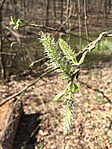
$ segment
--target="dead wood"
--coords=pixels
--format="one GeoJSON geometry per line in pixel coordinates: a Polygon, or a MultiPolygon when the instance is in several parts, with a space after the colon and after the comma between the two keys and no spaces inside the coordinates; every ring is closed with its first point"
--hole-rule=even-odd
{"type": "Polygon", "coordinates": [[[0,107],[0,149],[11,149],[16,133],[20,118],[23,112],[22,102],[20,100],[16,102],[15,102],[12,100],[13,101],[9,101],[0,107]]]}

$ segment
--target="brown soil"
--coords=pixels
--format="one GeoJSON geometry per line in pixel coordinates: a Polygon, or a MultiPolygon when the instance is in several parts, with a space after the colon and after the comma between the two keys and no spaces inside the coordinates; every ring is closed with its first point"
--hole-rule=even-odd
{"type": "MultiPolygon", "coordinates": [[[[13,146],[14,149],[21,149],[21,147],[28,149],[87,149],[85,148],[91,149],[95,148],[100,149],[100,148],[104,149],[108,149],[112,148],[112,127],[111,129],[112,121],[112,106],[108,100],[112,101],[112,74],[111,76],[112,70],[112,66],[107,65],[106,63],[105,67],[100,64],[96,65],[93,65],[92,69],[86,68],[81,68],[80,73],[79,80],[75,80],[75,81],[79,88],[78,92],[74,96],[74,98],[77,102],[74,118],[75,118],[73,125],[68,135],[63,135],[63,128],[61,119],[63,118],[62,112],[63,108],[63,99],[57,102],[53,102],[54,96],[63,90],[66,86],[67,80],[62,80],[57,73],[52,73],[46,77],[42,79],[36,84],[34,86],[30,87],[22,98],[24,109],[24,113],[21,118],[17,133],[13,146]]],[[[0,93],[2,98],[3,99],[22,89],[29,84],[34,81],[35,78],[29,75],[25,76],[27,77],[22,77],[15,81],[14,79],[5,85],[1,85],[0,93]]]]}

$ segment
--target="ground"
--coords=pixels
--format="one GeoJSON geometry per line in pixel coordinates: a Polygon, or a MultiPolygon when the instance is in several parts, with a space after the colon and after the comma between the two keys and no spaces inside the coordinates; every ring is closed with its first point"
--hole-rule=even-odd
{"type": "MultiPolygon", "coordinates": [[[[16,137],[13,146],[14,149],[21,149],[19,148],[26,149],[87,149],[85,148],[92,149],[108,149],[112,148],[112,105],[110,101],[112,101],[112,83],[111,85],[112,79],[112,66],[107,63],[103,64],[98,62],[98,64],[94,64],[90,67],[81,67],[79,79],[75,81],[79,88],[78,92],[73,96],[76,101],[76,105],[74,117],[74,122],[69,134],[63,134],[63,127],[62,122],[63,114],[62,116],[63,106],[63,99],[57,102],[53,102],[53,97],[66,87],[67,80],[62,80],[57,73],[53,72],[37,82],[34,86],[30,87],[21,99],[23,101],[24,113],[21,118],[16,137]]],[[[1,95],[3,99],[22,89],[36,79],[30,75],[25,76],[21,76],[15,79],[14,79],[13,75],[11,80],[5,85],[1,84],[1,95]]]]}

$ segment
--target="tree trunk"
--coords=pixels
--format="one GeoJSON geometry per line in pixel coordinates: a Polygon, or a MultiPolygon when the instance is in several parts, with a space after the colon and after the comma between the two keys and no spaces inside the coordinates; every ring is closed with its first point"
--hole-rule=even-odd
{"type": "Polygon", "coordinates": [[[69,11],[70,4],[70,0],[67,0],[67,4],[66,15],[66,20],[67,24],[66,27],[67,25],[67,30],[69,30],[70,24],[69,11]]]}
{"type": "Polygon", "coordinates": [[[85,30],[87,38],[88,40],[89,38],[88,28],[87,19],[87,15],[86,4],[86,0],[84,0],[84,12],[85,24],[85,30]]]}
{"type": "Polygon", "coordinates": [[[56,1],[55,0],[53,1],[54,11],[54,26],[55,28],[56,16],[56,1]]]}
{"type": "MultiPolygon", "coordinates": [[[[79,24],[79,35],[81,36],[81,11],[80,0],[78,0],[78,12],[79,24]]],[[[80,47],[81,45],[81,38],[80,39],[80,47]]]]}
{"type": "Polygon", "coordinates": [[[2,54],[3,50],[3,43],[2,30],[2,11],[5,0],[3,1],[2,2],[0,6],[0,65],[1,69],[0,74],[3,81],[6,77],[5,68],[3,56],[2,54]]]}
{"type": "Polygon", "coordinates": [[[46,0],[46,26],[50,25],[48,24],[49,22],[49,10],[50,0],[46,0]]]}
{"type": "Polygon", "coordinates": [[[17,10],[17,4],[16,0],[10,0],[11,2],[13,13],[14,15],[13,17],[16,21],[18,19],[17,10]]]}
{"type": "Polygon", "coordinates": [[[60,22],[62,25],[63,19],[63,0],[61,0],[61,18],[60,22]]]}
{"type": "Polygon", "coordinates": [[[111,0],[109,0],[108,5],[109,9],[108,10],[108,14],[110,14],[111,6],[111,0]]]}
{"type": "MultiPolygon", "coordinates": [[[[24,13],[24,20],[26,20],[26,0],[23,1],[24,11],[23,9],[24,13]]],[[[26,29],[25,27],[24,30],[24,34],[27,34],[26,29]]]]}

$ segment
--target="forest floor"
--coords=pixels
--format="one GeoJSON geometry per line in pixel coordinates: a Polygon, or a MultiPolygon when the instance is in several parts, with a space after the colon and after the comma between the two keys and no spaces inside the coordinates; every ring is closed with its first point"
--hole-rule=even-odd
{"type": "MultiPolygon", "coordinates": [[[[79,78],[78,80],[74,80],[79,88],[78,92],[73,96],[77,103],[74,116],[74,122],[72,127],[68,135],[63,134],[63,127],[62,122],[63,114],[62,116],[63,108],[63,99],[57,102],[53,102],[54,96],[62,91],[66,86],[67,80],[62,80],[57,73],[53,72],[40,80],[36,84],[29,88],[21,99],[23,102],[24,113],[21,118],[13,146],[13,149],[87,149],[108,149],[112,148],[112,103],[109,102],[112,101],[112,66],[108,63],[97,63],[99,64],[94,64],[90,67],[81,67],[79,78]]],[[[22,89],[35,80],[35,78],[30,75],[20,76],[14,78],[13,75],[11,81],[7,82],[7,85],[0,84],[1,91],[0,92],[1,97],[5,99],[7,97],[22,89]]]]}
{"type": "MultiPolygon", "coordinates": [[[[57,102],[53,102],[53,98],[65,88],[68,80],[62,80],[57,73],[53,72],[40,80],[34,85],[27,90],[24,95],[21,99],[23,103],[23,108],[24,112],[20,120],[19,126],[17,132],[12,149],[111,149],[112,147],[112,103],[109,102],[112,101],[112,66],[108,63],[101,63],[91,65],[90,67],[81,67],[80,71],[79,80],[74,80],[79,88],[78,92],[73,96],[77,103],[74,116],[74,122],[72,127],[68,135],[63,134],[63,128],[62,121],[63,115],[62,115],[64,103],[62,99],[57,102]]],[[[0,82],[0,96],[3,100],[10,96],[22,89],[33,82],[36,78],[28,74],[23,75],[12,75],[10,80],[4,85],[0,82]]],[[[104,20],[102,17],[98,20],[96,16],[91,17],[91,15],[89,16],[91,24],[88,29],[92,31],[107,29],[111,28],[111,13],[110,17],[106,17],[105,21],[107,25],[105,28],[104,20]],[[98,22],[100,24],[98,27],[98,22]]],[[[26,35],[21,34],[22,38],[34,38],[38,34],[37,28],[30,27],[25,31],[29,33],[26,35]]],[[[79,24],[75,24],[76,28],[73,28],[72,32],[77,32],[79,24]]],[[[17,40],[15,35],[9,34],[11,40],[17,40]]],[[[6,22],[10,22],[8,16],[8,20],[5,19],[6,22]]],[[[86,31],[85,30],[85,25],[82,30],[86,31]]]]}

